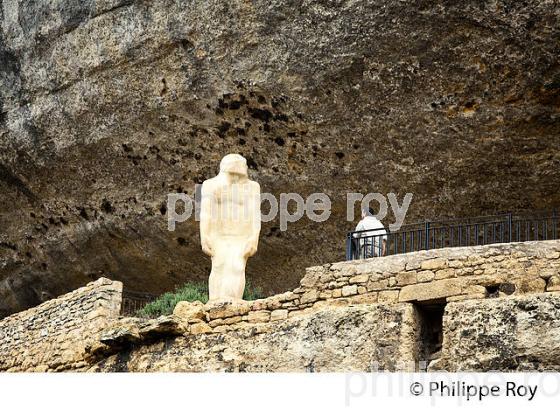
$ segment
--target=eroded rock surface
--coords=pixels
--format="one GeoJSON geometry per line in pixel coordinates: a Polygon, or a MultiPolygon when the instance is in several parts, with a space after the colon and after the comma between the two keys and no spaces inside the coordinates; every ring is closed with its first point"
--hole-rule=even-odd
{"type": "Polygon", "coordinates": [[[445,311],[443,326],[444,334],[442,358],[430,365],[431,370],[492,372],[493,371],[560,371],[560,293],[524,296],[476,301],[472,300],[448,304],[445,311]]]}
{"type": "Polygon", "coordinates": [[[264,192],[328,193],[333,199],[333,214],[327,223],[317,224],[304,220],[286,232],[280,232],[277,220],[263,226],[260,250],[248,267],[248,276],[270,294],[295,288],[306,267],[344,258],[344,233],[356,224],[345,222],[345,192],[414,192],[409,219],[494,212],[498,210],[559,207],[560,68],[558,64],[559,6],[554,0],[486,2],[392,1],[169,1],[163,0],[43,1],[3,0],[0,9],[0,316],[25,308],[104,276],[124,281],[125,289],[154,293],[170,290],[186,280],[206,280],[211,265],[200,250],[197,223],[184,223],[173,233],[166,231],[166,193],[194,191],[194,185],[215,174],[220,157],[231,151],[245,155],[264,192]]]}
{"type": "Polygon", "coordinates": [[[259,372],[370,371],[379,369],[394,370],[399,363],[414,363],[415,318],[412,305],[402,305],[385,306],[376,304],[339,308],[333,308],[276,323],[254,324],[238,330],[221,334],[192,334],[160,341],[156,343],[129,348],[94,365],[88,370],[105,372],[110,371],[178,371],[199,372],[212,371],[259,372]]]}

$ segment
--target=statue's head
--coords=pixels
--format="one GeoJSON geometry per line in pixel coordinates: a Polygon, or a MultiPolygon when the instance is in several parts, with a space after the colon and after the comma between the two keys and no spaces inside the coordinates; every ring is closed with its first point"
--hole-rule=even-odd
{"type": "Polygon", "coordinates": [[[228,154],[221,159],[220,166],[220,172],[222,172],[241,175],[248,176],[248,170],[247,163],[246,159],[242,156],[238,154],[228,154]]]}

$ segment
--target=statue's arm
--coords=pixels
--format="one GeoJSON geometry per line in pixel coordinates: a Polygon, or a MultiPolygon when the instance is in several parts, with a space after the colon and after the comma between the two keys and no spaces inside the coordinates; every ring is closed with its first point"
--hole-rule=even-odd
{"type": "Polygon", "coordinates": [[[213,251],[211,241],[211,239],[212,207],[211,188],[207,182],[204,182],[202,186],[201,193],[200,226],[200,237],[202,249],[204,253],[210,256],[213,256],[213,251]]]}
{"type": "Polygon", "coordinates": [[[256,182],[252,181],[251,188],[250,209],[252,217],[251,230],[247,247],[246,254],[247,257],[253,256],[256,252],[258,247],[258,243],[260,234],[261,224],[261,212],[260,207],[261,203],[260,192],[260,185],[256,182]]]}

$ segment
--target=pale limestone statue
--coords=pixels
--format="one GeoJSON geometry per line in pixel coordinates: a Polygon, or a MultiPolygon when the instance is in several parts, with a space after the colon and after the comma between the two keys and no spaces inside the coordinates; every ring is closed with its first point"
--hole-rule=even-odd
{"type": "Polygon", "coordinates": [[[202,250],[212,258],[212,268],[209,279],[209,301],[238,301],[242,300],[245,284],[245,270],[247,259],[256,253],[261,225],[260,204],[260,187],[258,183],[249,179],[246,159],[242,156],[237,154],[228,154],[221,160],[219,174],[215,177],[205,181],[202,186],[200,216],[200,230],[202,250]]]}

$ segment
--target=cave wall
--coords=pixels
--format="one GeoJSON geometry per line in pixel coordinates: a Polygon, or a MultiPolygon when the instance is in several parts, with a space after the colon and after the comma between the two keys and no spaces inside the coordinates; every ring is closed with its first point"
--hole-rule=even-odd
{"type": "Polygon", "coordinates": [[[270,2],[266,1],[93,0],[79,1],[2,0],[0,8],[0,316],[40,303],[103,276],[123,281],[126,289],[158,294],[188,280],[206,280],[210,265],[200,250],[196,222],[183,223],[174,233],[166,231],[166,193],[194,191],[194,185],[215,174],[221,156],[232,151],[247,156],[252,178],[258,180],[264,192],[328,193],[333,199],[333,214],[327,223],[316,224],[304,219],[281,233],[277,219],[263,226],[259,252],[249,263],[247,275],[270,295],[295,287],[307,266],[343,259],[345,234],[356,222],[345,222],[345,192],[414,193],[407,220],[488,213],[516,209],[544,209],[560,206],[560,122],[559,7],[556,1],[343,1],[331,0],[270,2]]]}

